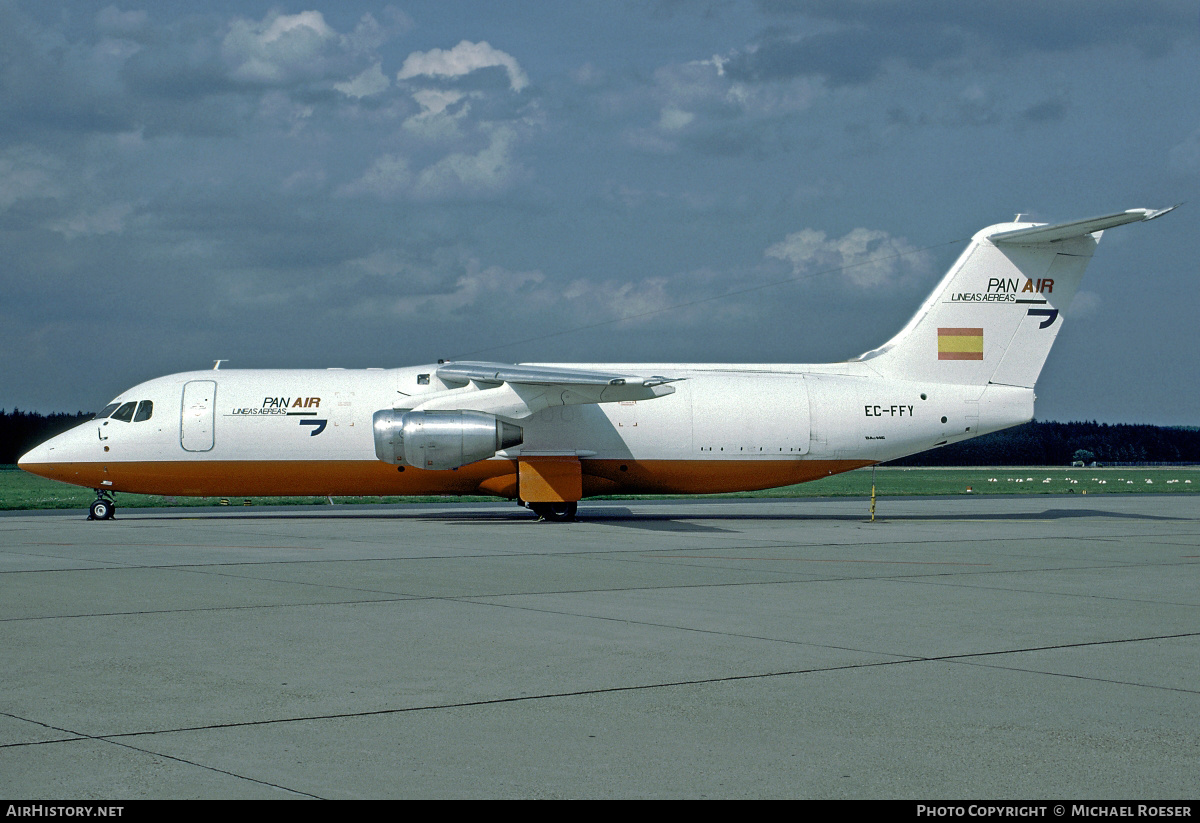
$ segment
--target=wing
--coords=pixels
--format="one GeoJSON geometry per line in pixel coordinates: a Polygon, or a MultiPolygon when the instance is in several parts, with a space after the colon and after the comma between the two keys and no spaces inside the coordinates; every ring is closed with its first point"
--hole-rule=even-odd
{"type": "Polygon", "coordinates": [[[475,381],[485,383],[518,383],[528,385],[617,386],[638,385],[649,387],[666,384],[677,380],[661,376],[638,376],[627,374],[544,366],[463,361],[439,365],[437,375],[445,381],[454,382],[475,381]]]}
{"type": "Polygon", "coordinates": [[[452,410],[481,411],[512,420],[524,419],[547,407],[627,401],[650,400],[673,393],[675,388],[669,384],[679,379],[655,375],[643,375],[553,367],[464,361],[439,364],[436,373],[439,379],[451,388],[431,395],[410,398],[419,404],[412,407],[413,411],[452,410]]]}

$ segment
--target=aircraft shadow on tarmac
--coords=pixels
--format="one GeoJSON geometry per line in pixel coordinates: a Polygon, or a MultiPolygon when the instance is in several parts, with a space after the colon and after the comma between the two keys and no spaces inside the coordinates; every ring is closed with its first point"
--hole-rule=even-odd
{"type": "MultiPolygon", "coordinates": [[[[530,512],[521,510],[471,509],[465,504],[462,512],[429,512],[395,508],[385,511],[369,511],[361,508],[336,510],[268,511],[249,512],[233,509],[176,511],[126,509],[118,514],[118,520],[146,519],[177,520],[224,518],[244,520],[300,520],[346,518],[358,520],[410,520],[451,525],[470,525],[511,526],[534,525],[546,528],[562,528],[573,524],[538,523],[530,512]],[[155,513],[150,517],[139,517],[142,511],[155,513]]],[[[605,507],[588,508],[586,502],[574,525],[603,525],[654,531],[686,533],[728,533],[732,530],[703,522],[741,523],[760,522],[832,523],[858,523],[871,522],[867,514],[696,512],[681,511],[669,513],[636,511],[627,507],[605,507]]],[[[1033,512],[992,513],[970,512],[940,512],[929,514],[877,514],[874,522],[880,524],[939,522],[1015,522],[1101,518],[1143,521],[1186,521],[1190,518],[1076,508],[1060,508],[1033,512]]]]}
{"type": "MultiPolygon", "coordinates": [[[[694,521],[723,521],[746,522],[752,521],[833,522],[859,523],[870,522],[867,515],[839,514],[772,514],[728,513],[674,514],[638,513],[626,508],[609,508],[582,512],[579,521],[627,527],[668,531],[731,531],[712,527],[706,527],[694,521]]],[[[1081,518],[1107,518],[1156,521],[1174,521],[1187,519],[1177,517],[1102,511],[1090,509],[1051,509],[1040,512],[1026,512],[993,514],[967,513],[906,514],[893,516],[877,515],[875,523],[959,521],[963,522],[984,521],[1012,522],[1058,520],[1081,518]]]]}

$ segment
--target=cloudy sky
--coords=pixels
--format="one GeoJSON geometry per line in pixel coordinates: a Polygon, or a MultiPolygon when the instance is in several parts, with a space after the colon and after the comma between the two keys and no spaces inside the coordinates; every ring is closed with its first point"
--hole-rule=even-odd
{"type": "Polygon", "coordinates": [[[1107,233],[1038,387],[1040,419],[1200,425],[1200,282],[1196,239],[1200,234],[1200,14],[1192,0],[894,0],[730,0],[662,2],[292,2],[0,2],[0,407],[47,411],[94,409],[135,382],[228,359],[228,367],[392,367],[446,358],[561,361],[823,362],[850,358],[887,340],[904,324],[976,230],[1022,213],[1047,222],[1193,200],[1168,218],[1107,233]]]}

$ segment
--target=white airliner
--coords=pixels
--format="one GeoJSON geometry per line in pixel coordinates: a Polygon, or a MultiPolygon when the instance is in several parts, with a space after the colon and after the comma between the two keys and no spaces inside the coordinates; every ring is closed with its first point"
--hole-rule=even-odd
{"type": "Polygon", "coordinates": [[[819,365],[737,364],[519,364],[460,362],[384,370],[204,370],[153,379],[124,392],[90,421],[50,440],[21,457],[18,465],[31,473],[98,490],[90,517],[112,518],[114,492],[209,496],[484,494],[519,500],[547,520],[570,520],[584,497],[617,493],[687,494],[756,490],[809,481],[1017,425],[1033,419],[1034,385],[1103,230],[1160,216],[1170,210],[1136,209],[1052,226],[1019,221],[981,230],[906,326],[887,343],[847,362],[819,365]]]}

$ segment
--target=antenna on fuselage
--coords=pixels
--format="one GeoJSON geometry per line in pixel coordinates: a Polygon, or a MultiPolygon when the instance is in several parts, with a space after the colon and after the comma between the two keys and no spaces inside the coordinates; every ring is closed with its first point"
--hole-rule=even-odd
{"type": "Polygon", "coordinates": [[[213,370],[219,370],[221,363],[226,362],[230,362],[225,359],[214,360],[213,370]]]}

